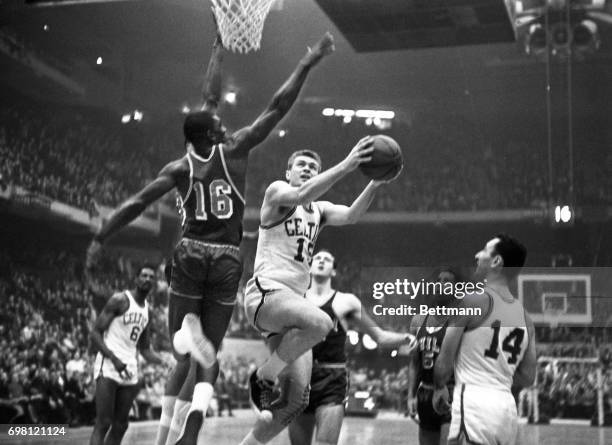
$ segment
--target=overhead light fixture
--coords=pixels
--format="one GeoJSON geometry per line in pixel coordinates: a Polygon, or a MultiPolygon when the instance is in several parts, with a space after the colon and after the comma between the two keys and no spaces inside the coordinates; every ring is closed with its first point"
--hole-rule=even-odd
{"type": "Polygon", "coordinates": [[[102,57],[98,57],[96,60],[96,64],[99,65],[100,65],[104,62],[103,61],[102,57]]]}
{"type": "Polygon", "coordinates": [[[49,29],[49,27],[46,23],[43,27],[44,32],[45,31],[48,31],[49,29]]]}
{"type": "Polygon", "coordinates": [[[189,106],[185,105],[183,105],[181,111],[184,114],[188,114],[191,110],[189,106]]]}
{"type": "Polygon", "coordinates": [[[225,94],[224,98],[225,102],[231,105],[235,105],[237,101],[237,93],[234,91],[229,91],[225,94]]]}
{"type": "Polygon", "coordinates": [[[279,138],[283,138],[285,137],[287,133],[286,130],[282,129],[278,131],[278,134],[279,138]]]}
{"type": "Polygon", "coordinates": [[[329,117],[334,116],[334,109],[332,108],[324,108],[322,112],[323,116],[329,117]]]}
{"type": "Polygon", "coordinates": [[[131,114],[124,114],[121,119],[121,122],[124,124],[126,124],[130,122],[132,118],[131,114]]]}
{"type": "Polygon", "coordinates": [[[138,122],[142,121],[143,117],[143,113],[138,110],[135,110],[133,114],[133,119],[138,122]]]}

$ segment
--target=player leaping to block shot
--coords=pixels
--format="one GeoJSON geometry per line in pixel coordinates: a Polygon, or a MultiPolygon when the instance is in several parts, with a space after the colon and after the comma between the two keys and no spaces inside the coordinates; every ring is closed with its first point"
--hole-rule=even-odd
{"type": "Polygon", "coordinates": [[[195,443],[211,398],[218,371],[216,353],[227,329],[233,310],[242,269],[238,248],[242,235],[242,221],[244,210],[244,193],[249,152],[266,138],[293,105],[311,69],[334,50],[333,37],[327,32],[302,58],[293,72],[276,93],[268,106],[252,124],[228,136],[217,111],[221,90],[221,65],[223,50],[221,38],[217,36],[207,71],[204,92],[205,103],[202,110],[188,114],[183,125],[186,152],[184,156],[167,164],[153,181],[121,205],[98,232],[88,250],[87,266],[94,267],[102,244],[136,218],[151,204],[174,188],[180,193],[183,213],[183,234],[174,251],[169,302],[169,329],[178,362],[168,381],[162,405],[162,416],[157,445],[167,442],[173,445],[178,435],[183,431],[181,443],[195,443]],[[195,389],[187,377],[190,367],[189,355],[198,362],[195,389]]]}
{"type": "Polygon", "coordinates": [[[348,375],[345,348],[347,330],[352,329],[369,334],[381,347],[392,348],[407,344],[412,348],[416,347],[415,336],[404,333],[397,333],[381,329],[365,312],[360,301],[355,295],[338,291],[332,288],[332,278],[336,276],[337,263],[335,258],[328,250],[321,250],[314,256],[310,272],[312,283],[306,294],[306,299],[325,312],[332,321],[333,327],[324,340],[313,348],[313,365],[310,386],[309,406],[289,426],[289,434],[291,445],[311,445],[313,433],[316,427],[315,444],[320,445],[334,445],[338,443],[344,417],[345,403],[348,396],[348,375]]]}
{"type": "Polygon", "coordinates": [[[518,421],[517,408],[511,389],[530,386],[534,382],[536,370],[535,330],[533,323],[518,300],[510,293],[509,284],[517,276],[524,264],[527,250],[521,243],[505,234],[499,234],[486,243],[485,247],[476,254],[477,265],[476,276],[486,282],[484,292],[467,295],[458,306],[480,310],[480,315],[455,316],[451,318],[434,370],[434,384],[436,388],[433,399],[434,408],[441,413],[449,410],[447,384],[454,370],[456,384],[452,404],[452,416],[448,444],[515,445],[518,432],[518,421]]]}
{"type": "Polygon", "coordinates": [[[316,201],[340,179],[372,158],[374,138],[366,137],[359,141],[342,162],[321,173],[321,161],[318,154],[307,149],[293,153],[287,162],[286,181],[275,181],[266,190],[260,214],[260,227],[253,276],[246,285],[245,310],[250,323],[268,338],[268,346],[272,353],[266,362],[252,374],[249,382],[251,403],[260,415],[254,427],[243,441],[243,445],[255,445],[268,442],[281,431],[307,407],[312,361],[311,348],[324,339],[333,325],[329,315],[303,297],[309,283],[309,272],[314,247],[321,228],[327,225],[338,226],[356,222],[364,215],[374,198],[376,190],[385,182],[371,180],[351,206],[336,205],[326,201],[316,201]],[[282,403],[275,403],[274,383],[279,377],[282,382],[282,403]]]}

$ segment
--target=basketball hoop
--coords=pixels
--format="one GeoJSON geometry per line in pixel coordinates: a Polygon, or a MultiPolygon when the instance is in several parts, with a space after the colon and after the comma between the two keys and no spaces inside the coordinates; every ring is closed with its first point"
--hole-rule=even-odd
{"type": "Polygon", "coordinates": [[[211,0],[213,7],[213,11],[217,22],[218,30],[222,38],[224,47],[232,51],[242,53],[247,53],[250,51],[259,49],[265,20],[272,4],[276,0],[211,0]]]}

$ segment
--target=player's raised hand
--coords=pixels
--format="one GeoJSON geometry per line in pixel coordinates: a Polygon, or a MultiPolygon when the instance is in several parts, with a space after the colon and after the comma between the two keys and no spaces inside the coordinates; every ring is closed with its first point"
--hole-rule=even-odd
{"type": "Polygon", "coordinates": [[[334,39],[331,33],[326,32],[318,42],[311,48],[309,48],[309,53],[310,61],[315,63],[324,57],[334,52],[335,48],[334,39]]]}
{"type": "Polygon", "coordinates": [[[360,140],[353,148],[349,153],[347,157],[342,161],[343,165],[347,172],[357,169],[360,164],[370,161],[374,149],[373,146],[373,137],[367,136],[360,140]]]}
{"type": "Polygon", "coordinates": [[[450,397],[448,389],[446,386],[440,389],[435,389],[432,398],[432,404],[434,409],[438,414],[442,415],[447,414],[450,410],[451,406],[449,401],[450,397]]]}
{"type": "Polygon", "coordinates": [[[97,266],[100,260],[101,255],[102,251],[102,244],[98,241],[94,239],[88,247],[86,255],[86,270],[90,271],[94,270],[97,266]]]}

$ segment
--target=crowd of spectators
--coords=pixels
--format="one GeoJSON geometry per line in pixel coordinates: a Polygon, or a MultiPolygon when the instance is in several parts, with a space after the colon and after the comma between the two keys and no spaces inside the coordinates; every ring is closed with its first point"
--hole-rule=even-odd
{"type": "MultiPolygon", "coordinates": [[[[181,154],[180,131],[162,131],[166,126],[142,125],[138,131],[130,132],[101,112],[22,105],[0,108],[0,155],[4,161],[0,173],[4,181],[87,210],[96,204],[115,206],[153,178],[162,165],[181,154]]],[[[528,137],[530,133],[510,134],[498,141],[484,138],[472,124],[456,116],[445,121],[443,127],[435,116],[419,116],[410,127],[400,124],[387,132],[403,145],[405,161],[403,174],[373,202],[373,209],[380,211],[417,211],[421,212],[529,208],[545,208],[549,199],[567,201],[569,194],[567,167],[560,156],[555,166],[553,191],[548,193],[548,160],[544,140],[528,137]]],[[[251,156],[247,192],[248,206],[259,207],[266,187],[271,181],[284,178],[287,156],[296,149],[311,148],[320,151],[326,168],[340,160],[363,134],[378,132],[372,127],[340,126],[336,121],[315,121],[310,128],[295,128],[282,138],[272,134],[251,156]],[[313,143],[313,130],[324,136],[319,143],[313,143]]],[[[612,152],[591,147],[576,153],[574,183],[578,202],[589,204],[612,204],[612,179],[606,173],[612,165],[612,152]]],[[[362,175],[357,172],[335,185],[325,198],[340,203],[352,202],[367,180],[362,175]]]]}

